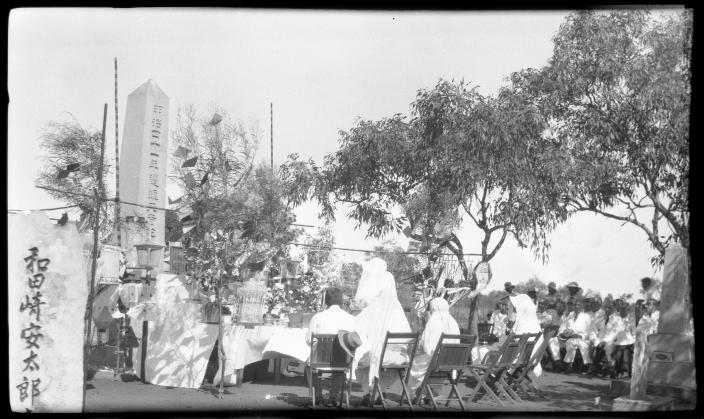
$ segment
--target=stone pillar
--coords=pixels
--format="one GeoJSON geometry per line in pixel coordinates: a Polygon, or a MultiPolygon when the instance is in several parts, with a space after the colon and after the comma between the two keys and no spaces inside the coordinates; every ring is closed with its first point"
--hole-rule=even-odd
{"type": "MultiPolygon", "coordinates": [[[[151,78],[128,96],[120,157],[120,196],[122,201],[161,208],[166,207],[166,195],[165,191],[167,163],[169,99],[151,78]]],[[[165,211],[122,203],[120,207],[120,216],[123,220],[123,244],[128,252],[126,261],[137,264],[137,255],[134,244],[150,244],[165,245],[165,211]],[[130,221],[124,221],[126,217],[130,217],[130,221]]],[[[161,266],[152,272],[157,275],[161,270],[161,266]]],[[[163,260],[163,253],[158,257],[163,260]]]]}
{"type": "Polygon", "coordinates": [[[657,389],[659,393],[663,393],[662,389],[671,389],[673,395],[680,397],[684,394],[696,394],[696,379],[694,355],[694,336],[689,329],[692,316],[691,308],[689,268],[688,254],[685,248],[675,245],[666,249],[661,299],[658,332],[648,337],[647,353],[649,362],[648,371],[648,392],[657,389]]]}
{"type": "Polygon", "coordinates": [[[86,280],[90,269],[82,252],[83,248],[91,244],[92,238],[82,237],[73,222],[59,227],[40,211],[29,215],[8,214],[8,288],[9,374],[9,394],[10,406],[14,412],[63,413],[77,413],[83,411],[83,353],[85,308],[90,286],[86,280]]]}

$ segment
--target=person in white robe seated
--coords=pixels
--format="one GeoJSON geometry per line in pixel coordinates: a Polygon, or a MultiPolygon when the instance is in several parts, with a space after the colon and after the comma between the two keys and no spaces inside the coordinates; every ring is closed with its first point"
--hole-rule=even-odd
{"type": "MultiPolygon", "coordinates": [[[[336,334],[341,330],[354,330],[356,318],[341,308],[343,298],[342,291],[338,288],[334,287],[330,287],[325,290],[325,310],[314,315],[309,322],[309,332],[306,336],[306,341],[310,346],[312,334],[336,334]]],[[[322,396],[322,389],[320,372],[312,377],[315,383],[316,399],[316,404],[337,405],[335,397],[340,391],[343,380],[342,373],[333,373],[330,382],[330,390],[331,400],[325,401],[322,396]]]]}
{"type": "Polygon", "coordinates": [[[584,302],[580,299],[574,301],[574,309],[564,320],[558,332],[558,336],[550,339],[549,344],[555,363],[558,364],[558,370],[576,372],[573,363],[576,355],[576,351],[579,350],[584,364],[588,369],[587,373],[592,374],[594,370],[590,354],[590,347],[589,334],[591,331],[592,320],[590,315],[583,311],[584,307],[584,302]],[[563,360],[559,360],[559,355],[560,345],[560,341],[564,341],[566,352],[563,360]]]}
{"type": "MultiPolygon", "coordinates": [[[[411,328],[397,296],[395,281],[392,274],[386,271],[386,263],[378,258],[374,258],[364,264],[362,272],[355,297],[354,305],[362,310],[356,317],[355,330],[359,335],[363,343],[355,352],[353,363],[354,380],[360,383],[365,394],[361,403],[368,406],[372,404],[370,391],[374,378],[378,376],[380,358],[387,332],[396,333],[411,333],[411,328]]],[[[392,346],[387,349],[384,359],[385,364],[396,364],[406,362],[409,356],[397,346],[392,346]]],[[[381,377],[382,385],[391,386],[397,377],[391,370],[388,376],[381,377]]]]}
{"type": "MultiPolygon", "coordinates": [[[[449,303],[443,298],[435,298],[429,302],[430,313],[424,330],[419,340],[419,345],[413,363],[410,374],[409,385],[409,390],[412,396],[418,390],[424,378],[431,359],[439,341],[441,334],[460,334],[459,326],[456,321],[449,313],[449,303]]],[[[448,343],[457,343],[457,340],[449,340],[448,343]]]]}

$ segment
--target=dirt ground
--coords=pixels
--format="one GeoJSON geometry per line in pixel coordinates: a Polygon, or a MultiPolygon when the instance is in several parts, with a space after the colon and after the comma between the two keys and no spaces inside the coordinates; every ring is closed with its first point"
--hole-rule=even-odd
{"type": "MultiPolygon", "coordinates": [[[[217,398],[217,388],[210,386],[199,389],[188,389],[151,385],[138,382],[122,382],[119,377],[113,378],[112,373],[100,372],[90,381],[86,396],[86,412],[166,411],[173,412],[224,411],[253,411],[307,409],[310,404],[307,388],[303,377],[283,377],[278,385],[273,378],[259,380],[236,387],[227,387],[222,399],[217,398]]],[[[524,402],[513,405],[499,406],[486,397],[474,403],[466,404],[467,410],[492,411],[611,411],[612,398],[608,396],[610,380],[545,372],[540,379],[545,398],[524,398],[524,402]]],[[[369,408],[358,406],[363,395],[359,387],[354,385],[350,400],[354,410],[373,411],[369,408]]],[[[399,388],[390,388],[388,395],[390,410],[398,410],[399,388]]],[[[417,412],[432,412],[432,405],[413,407],[417,412]]],[[[472,390],[460,383],[460,395],[468,395],[472,390]]],[[[458,411],[457,402],[446,407],[441,410],[458,411]]],[[[380,404],[374,410],[382,412],[380,404]]],[[[318,407],[318,409],[339,409],[335,408],[318,407]]],[[[401,409],[408,410],[407,404],[401,409]]]]}

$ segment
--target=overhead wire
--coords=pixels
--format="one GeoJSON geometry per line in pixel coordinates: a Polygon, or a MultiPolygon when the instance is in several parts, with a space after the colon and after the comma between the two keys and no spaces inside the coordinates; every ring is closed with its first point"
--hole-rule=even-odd
{"type": "MultiPolygon", "coordinates": [[[[307,247],[314,247],[321,251],[322,249],[331,250],[337,250],[357,252],[368,253],[397,254],[427,255],[427,252],[403,252],[376,250],[358,249],[329,246],[311,245],[303,243],[291,242],[288,245],[295,245],[307,247]]],[[[147,205],[121,200],[118,201],[122,204],[127,204],[149,209],[163,210],[167,211],[171,209],[147,205]]],[[[88,197],[95,198],[95,196],[79,193],[64,191],[41,186],[37,186],[38,188],[50,190],[88,197]]],[[[305,227],[315,228],[320,226],[309,225],[305,224],[290,223],[290,225],[305,227]]],[[[463,253],[462,256],[482,256],[481,254],[471,253],[463,253]]],[[[116,202],[118,198],[114,197],[112,198],[103,198],[105,201],[116,202]]],[[[453,253],[440,253],[444,256],[457,256],[453,253]]],[[[72,205],[72,206],[53,208],[54,209],[59,209],[73,207],[78,205],[72,205]]],[[[23,210],[14,210],[18,212],[23,210]]],[[[45,209],[49,211],[53,209],[45,209]]]]}

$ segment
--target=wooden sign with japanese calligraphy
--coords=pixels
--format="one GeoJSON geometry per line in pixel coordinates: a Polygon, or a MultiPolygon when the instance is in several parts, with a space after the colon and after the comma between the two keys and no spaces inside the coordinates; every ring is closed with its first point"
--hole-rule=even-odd
{"type": "MultiPolygon", "coordinates": [[[[169,99],[151,78],[128,96],[120,157],[120,196],[123,201],[135,203],[149,207],[166,208],[165,188],[167,163],[169,99]]],[[[121,218],[132,216],[136,219],[143,218],[144,223],[123,223],[123,245],[129,252],[126,259],[130,262],[137,262],[136,252],[132,246],[136,244],[165,244],[165,211],[122,203],[120,209],[121,218]]],[[[153,275],[161,272],[161,266],[153,270],[153,275]]]]}
{"type": "Polygon", "coordinates": [[[85,307],[89,291],[88,275],[89,261],[83,254],[84,239],[73,224],[59,226],[53,223],[42,213],[33,213],[29,215],[13,214],[8,216],[9,237],[8,246],[8,309],[10,401],[12,410],[18,412],[82,412],[83,399],[83,344],[85,307]]]}

